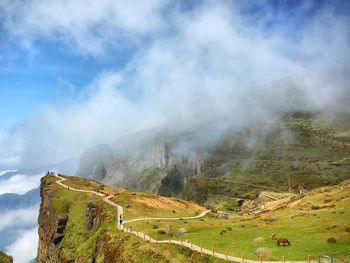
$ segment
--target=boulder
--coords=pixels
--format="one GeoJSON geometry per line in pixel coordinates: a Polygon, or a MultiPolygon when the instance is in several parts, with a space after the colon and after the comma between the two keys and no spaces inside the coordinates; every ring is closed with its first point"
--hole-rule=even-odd
{"type": "Polygon", "coordinates": [[[188,232],[189,231],[185,228],[180,228],[178,231],[177,229],[176,236],[180,236],[188,232]]]}
{"type": "Polygon", "coordinates": [[[217,214],[215,218],[218,219],[228,219],[228,214],[222,213],[218,213],[220,214],[217,214]]]}
{"type": "Polygon", "coordinates": [[[275,221],[279,219],[275,216],[270,216],[268,219],[269,222],[274,222],[275,221]]]}
{"type": "Polygon", "coordinates": [[[267,252],[268,250],[268,248],[266,247],[260,247],[256,249],[255,252],[257,255],[263,254],[267,252]]]}
{"type": "Polygon", "coordinates": [[[253,241],[255,243],[259,243],[265,240],[264,239],[263,237],[256,237],[258,238],[254,238],[253,241]]]}

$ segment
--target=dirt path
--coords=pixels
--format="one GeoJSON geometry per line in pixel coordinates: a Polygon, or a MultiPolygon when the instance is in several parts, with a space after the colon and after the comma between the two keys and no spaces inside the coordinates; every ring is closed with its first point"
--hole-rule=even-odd
{"type": "MultiPolygon", "coordinates": [[[[224,254],[216,252],[214,249],[210,250],[194,244],[180,240],[156,240],[152,238],[143,232],[135,231],[123,225],[126,223],[128,223],[145,220],[170,220],[193,219],[197,219],[205,216],[211,210],[205,210],[200,215],[192,217],[168,218],[144,218],[132,219],[124,222],[124,223],[119,229],[119,230],[136,235],[146,241],[153,243],[159,243],[174,244],[186,247],[192,250],[218,258],[234,262],[242,263],[242,258],[231,256],[226,253],[224,254]]],[[[103,201],[112,206],[119,208],[123,208],[109,199],[114,196],[106,196],[105,194],[90,190],[77,189],[73,187],[68,186],[63,183],[66,179],[54,173],[49,173],[59,179],[55,182],[60,186],[72,191],[87,193],[90,193],[98,196],[103,197],[103,201]]],[[[308,263],[308,261],[262,261],[265,263],[308,263]]],[[[259,263],[259,261],[250,260],[244,259],[244,263],[259,263]]],[[[317,263],[317,261],[310,261],[310,263],[317,263]]]]}

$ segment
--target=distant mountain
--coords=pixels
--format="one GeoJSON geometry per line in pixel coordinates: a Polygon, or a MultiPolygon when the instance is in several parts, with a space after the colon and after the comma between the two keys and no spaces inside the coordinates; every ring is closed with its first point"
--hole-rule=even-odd
{"type": "Polygon", "coordinates": [[[16,209],[28,207],[33,206],[39,203],[40,203],[40,190],[41,189],[37,188],[27,192],[26,194],[21,195],[10,193],[8,193],[0,195],[0,211],[3,211],[16,209]]]}
{"type": "Polygon", "coordinates": [[[14,171],[4,171],[0,177],[0,181],[4,180],[8,180],[9,179],[13,176],[18,174],[18,170],[14,171]]]}
{"type": "Polygon", "coordinates": [[[234,129],[222,131],[215,123],[209,123],[191,130],[148,130],[142,133],[127,136],[110,145],[99,145],[82,154],[77,176],[93,179],[106,183],[128,188],[138,191],[151,192],[167,196],[178,197],[203,203],[213,197],[219,200],[222,196],[246,198],[251,199],[263,189],[272,189],[276,191],[296,191],[300,188],[312,189],[326,185],[333,185],[349,178],[350,136],[350,115],[337,113],[331,116],[325,116],[317,113],[297,112],[292,112],[275,122],[259,123],[255,125],[238,130],[234,129]]]}

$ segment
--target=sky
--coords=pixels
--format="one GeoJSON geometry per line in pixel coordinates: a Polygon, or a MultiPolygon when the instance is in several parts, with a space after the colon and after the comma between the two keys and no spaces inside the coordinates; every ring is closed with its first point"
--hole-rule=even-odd
{"type": "Polygon", "coordinates": [[[350,33],[349,22],[350,1],[336,1],[307,0],[303,1],[269,0],[247,1],[195,0],[191,1],[149,0],[145,1],[79,0],[74,1],[2,0],[0,7],[0,168],[38,166],[58,162],[70,157],[78,157],[82,152],[98,143],[111,142],[124,135],[156,127],[173,127],[174,123],[184,125],[216,119],[222,119],[238,128],[261,120],[277,118],[284,110],[310,110],[349,111],[349,89],[350,33]]]}

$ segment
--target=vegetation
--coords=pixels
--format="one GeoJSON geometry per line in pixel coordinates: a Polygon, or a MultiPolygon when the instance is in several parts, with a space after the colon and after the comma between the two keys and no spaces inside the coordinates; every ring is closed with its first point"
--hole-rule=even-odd
{"type": "MultiPolygon", "coordinates": [[[[179,246],[169,245],[150,244],[132,235],[127,234],[116,229],[115,225],[116,219],[116,212],[114,208],[103,202],[101,198],[94,195],[71,191],[57,185],[53,183],[57,179],[50,176],[52,183],[52,202],[55,213],[62,216],[67,216],[68,220],[64,232],[64,236],[62,240],[58,245],[62,248],[63,255],[67,261],[72,260],[76,260],[79,262],[90,262],[91,259],[95,259],[95,262],[115,262],[116,258],[122,262],[167,262],[171,261],[182,262],[222,262],[222,260],[209,257],[179,246]],[[98,206],[102,220],[101,226],[96,229],[88,230],[85,227],[86,215],[86,207],[89,202],[92,202],[98,206]]],[[[135,196],[134,193],[119,189],[114,189],[100,185],[101,191],[112,191],[121,192],[120,197],[126,198],[122,201],[127,201],[130,207],[137,207],[137,202],[133,202],[132,199],[138,197],[138,192],[135,196]]],[[[73,187],[78,187],[82,189],[86,186],[91,188],[97,184],[96,182],[80,179],[73,177],[67,177],[67,184],[73,187]]],[[[181,212],[180,207],[176,215],[180,214],[184,215],[189,214],[193,215],[193,209],[190,213],[190,208],[202,209],[194,204],[178,200],[186,208],[181,212]]],[[[158,208],[152,208],[159,210],[158,215],[161,215],[163,210],[164,215],[174,214],[166,209],[158,208]]],[[[142,197],[157,198],[159,197],[145,193],[142,197]]],[[[144,216],[143,210],[138,210],[138,216],[144,216]]],[[[177,202],[175,199],[169,199],[170,203],[177,202]]],[[[137,216],[135,212],[129,214],[137,216]]]]}
{"type": "Polygon", "coordinates": [[[265,247],[269,249],[263,256],[265,260],[281,260],[284,255],[287,260],[306,260],[309,254],[314,261],[321,255],[327,255],[339,259],[349,260],[350,250],[350,236],[348,232],[350,228],[350,202],[348,194],[350,190],[350,181],[346,181],[339,186],[317,189],[304,196],[293,198],[281,209],[256,215],[233,215],[228,219],[220,220],[209,216],[202,220],[192,220],[169,222],[158,222],[156,230],[149,226],[155,223],[151,221],[132,223],[133,229],[145,232],[155,238],[162,239],[174,238],[181,239],[174,236],[178,229],[185,227],[189,232],[184,234],[181,238],[210,249],[214,247],[219,252],[223,253],[227,250],[230,255],[239,256],[243,253],[247,259],[258,260],[259,256],[255,252],[258,247],[265,247]],[[271,233],[276,233],[277,237],[285,237],[291,242],[292,246],[278,247],[275,240],[271,239],[271,233]],[[328,238],[334,238],[337,243],[327,243],[328,238]],[[160,235],[159,230],[165,231],[167,235],[160,235]]]}
{"type": "Polygon", "coordinates": [[[13,258],[12,257],[7,255],[1,251],[0,252],[0,262],[3,263],[11,263],[13,262],[13,258]]]}

